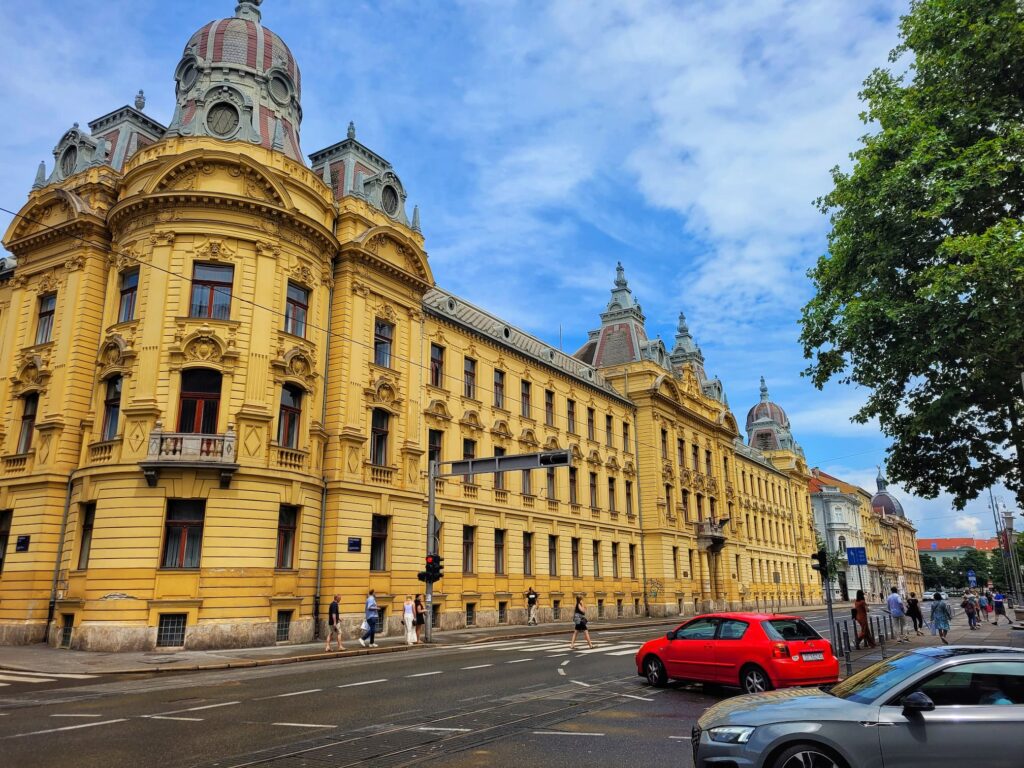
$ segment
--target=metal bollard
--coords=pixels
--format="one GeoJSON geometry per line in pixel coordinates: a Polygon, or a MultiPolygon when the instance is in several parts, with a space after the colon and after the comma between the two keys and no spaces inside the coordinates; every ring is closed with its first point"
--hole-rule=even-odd
{"type": "Polygon", "coordinates": [[[878,635],[881,649],[881,658],[886,659],[886,627],[882,617],[876,617],[878,622],[880,631],[878,635]]]}
{"type": "Polygon", "coordinates": [[[849,634],[846,626],[846,622],[844,621],[843,631],[844,645],[843,653],[845,662],[846,674],[848,676],[852,675],[853,672],[852,667],[851,650],[849,634]]]}

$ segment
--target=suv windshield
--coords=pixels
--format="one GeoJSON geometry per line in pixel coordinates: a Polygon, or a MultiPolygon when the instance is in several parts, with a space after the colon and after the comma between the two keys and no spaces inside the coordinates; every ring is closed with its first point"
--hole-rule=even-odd
{"type": "Polygon", "coordinates": [[[883,662],[877,663],[855,674],[832,687],[828,691],[832,696],[860,703],[869,703],[902,681],[934,663],[934,658],[918,653],[909,652],[897,655],[883,662]]]}
{"type": "Polygon", "coordinates": [[[769,638],[774,641],[789,641],[822,639],[820,635],[808,624],[803,619],[795,618],[793,619],[773,619],[762,622],[762,627],[769,638]]]}

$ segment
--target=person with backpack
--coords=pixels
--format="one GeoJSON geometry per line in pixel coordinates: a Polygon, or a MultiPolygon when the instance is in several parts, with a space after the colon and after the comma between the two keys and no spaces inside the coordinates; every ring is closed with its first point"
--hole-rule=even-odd
{"type": "Polygon", "coordinates": [[[952,616],[952,612],[948,605],[942,597],[942,593],[936,592],[933,596],[933,600],[930,615],[930,620],[942,642],[948,646],[949,642],[946,636],[949,630],[952,616]]]}

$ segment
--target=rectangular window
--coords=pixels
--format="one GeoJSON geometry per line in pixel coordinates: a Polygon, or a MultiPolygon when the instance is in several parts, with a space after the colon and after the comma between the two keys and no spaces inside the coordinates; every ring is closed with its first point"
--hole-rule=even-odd
{"type": "Polygon", "coordinates": [[[608,484],[608,501],[607,505],[609,512],[613,513],[617,511],[616,502],[616,483],[615,478],[610,477],[607,482],[608,484]]]}
{"type": "Polygon", "coordinates": [[[613,417],[610,415],[606,415],[606,443],[607,447],[614,447],[613,421],[613,417]]]}
{"type": "Polygon", "coordinates": [[[629,565],[630,579],[636,579],[636,545],[631,543],[629,546],[629,565]]]}
{"type": "Polygon", "coordinates": [[[628,421],[623,421],[622,426],[623,448],[624,452],[630,452],[630,425],[628,421]]]}
{"type": "Polygon", "coordinates": [[[570,434],[576,434],[576,404],[574,400],[569,399],[567,402],[567,429],[570,434]]]}
{"type": "Polygon", "coordinates": [[[389,516],[373,515],[371,525],[371,537],[370,570],[381,572],[387,570],[387,546],[389,530],[389,516]]]}
{"type": "Polygon", "coordinates": [[[578,472],[576,467],[569,467],[569,504],[578,504],[578,472]]]}
{"type": "Polygon", "coordinates": [[[70,649],[72,637],[74,621],[74,614],[62,614],[62,622],[60,634],[60,647],[70,649]]]}
{"type": "Polygon", "coordinates": [[[616,599],[616,616],[621,619],[624,615],[624,608],[622,599],[616,599]]]}
{"type": "Polygon", "coordinates": [[[476,625],[476,603],[466,603],[466,624],[468,628],[476,625]]]}
{"type": "Polygon", "coordinates": [[[616,579],[619,577],[619,542],[612,542],[611,547],[612,569],[612,577],[616,579]]]}
{"type": "Polygon", "coordinates": [[[0,513],[0,574],[2,574],[8,545],[13,516],[13,510],[2,510],[0,513]]]}
{"type": "Polygon", "coordinates": [[[554,426],[554,392],[550,390],[545,390],[545,424],[548,426],[554,426]]]}
{"type": "Polygon", "coordinates": [[[672,546],[672,566],[674,577],[675,579],[679,579],[679,546],[672,546]]]}
{"type": "Polygon", "coordinates": [[[277,554],[275,568],[281,570],[289,570],[293,568],[298,512],[298,507],[289,505],[280,505],[279,514],[277,540],[277,554]]]}
{"type": "Polygon", "coordinates": [[[387,368],[391,367],[394,336],[394,325],[381,319],[377,318],[374,325],[374,361],[375,365],[387,368]]]}
{"type": "Polygon", "coordinates": [[[627,516],[631,516],[633,513],[632,483],[632,482],[628,480],[625,483],[625,509],[627,516]]]}
{"type": "Polygon", "coordinates": [[[531,418],[531,383],[525,380],[521,382],[521,415],[526,418],[531,418]]]}
{"type": "MultiPolygon", "coordinates": [[[[476,458],[476,449],[477,445],[475,440],[466,438],[467,439],[463,439],[463,445],[462,458],[465,460],[476,458]]],[[[474,484],[475,480],[475,476],[471,474],[465,476],[464,482],[468,484],[474,484]]]]}
{"type": "Polygon", "coordinates": [[[213,434],[217,433],[220,396],[222,384],[221,373],[210,369],[187,369],[181,373],[181,391],[179,401],[179,432],[198,434],[213,434]]]}
{"type": "Polygon", "coordinates": [[[548,535],[548,554],[549,576],[558,577],[558,537],[555,535],[548,535]]]}
{"type": "Polygon", "coordinates": [[[121,398],[122,376],[113,376],[106,382],[104,402],[104,412],[101,436],[102,440],[107,441],[115,439],[118,433],[121,398]]]}
{"type": "Polygon", "coordinates": [[[287,287],[285,313],[285,332],[301,337],[305,337],[308,312],[309,296],[309,291],[299,285],[289,282],[287,287]]]}
{"type": "Polygon", "coordinates": [[[193,500],[171,499],[167,503],[165,530],[165,538],[162,562],[162,568],[198,568],[200,564],[205,511],[205,500],[193,500]]]}
{"type": "Polygon", "coordinates": [[[39,301],[37,323],[37,331],[35,340],[35,344],[41,344],[51,342],[56,303],[56,294],[52,293],[40,297],[39,301]]]}
{"type": "Polygon", "coordinates": [[[429,430],[428,435],[428,461],[440,463],[442,459],[442,450],[444,434],[443,430],[429,430]]]}
{"type": "MultiPolygon", "coordinates": [[[[493,475],[494,488],[498,490],[504,490],[505,488],[504,478],[505,472],[495,472],[493,475]]],[[[506,455],[506,449],[504,448],[495,446],[493,449],[493,456],[498,457],[506,455]]]]}
{"type": "Polygon", "coordinates": [[[689,500],[690,494],[689,490],[683,488],[681,491],[681,497],[682,513],[685,519],[689,521],[690,517],[689,500]]]}
{"type": "Polygon", "coordinates": [[[660,440],[661,456],[663,460],[668,460],[668,432],[664,429],[660,429],[660,440]]]}
{"type": "Polygon", "coordinates": [[[466,398],[476,399],[476,374],[477,362],[474,358],[464,357],[464,391],[463,393],[466,398]]]}
{"type": "Polygon", "coordinates": [[[120,273],[120,293],[118,313],[118,322],[125,322],[133,320],[135,316],[139,275],[139,269],[133,269],[120,273]]]}
{"type": "Polygon", "coordinates": [[[533,540],[533,536],[532,532],[523,532],[522,546],[523,552],[523,575],[528,576],[533,575],[533,550],[532,546],[533,540]]]}
{"type": "Polygon", "coordinates": [[[508,623],[508,617],[507,608],[508,604],[507,601],[499,601],[498,606],[498,623],[503,624],[508,623]]]}
{"type": "Polygon", "coordinates": [[[552,601],[552,614],[553,620],[558,621],[561,617],[561,601],[556,599],[552,601]]]}
{"type": "Polygon", "coordinates": [[[462,555],[463,564],[462,562],[463,573],[471,574],[475,572],[474,567],[474,557],[475,527],[464,525],[463,530],[462,555]]]}
{"type": "Polygon", "coordinates": [[[78,569],[83,570],[87,569],[90,553],[94,526],[96,505],[94,501],[82,505],[82,521],[78,569]]]}
{"type": "Polygon", "coordinates": [[[705,469],[706,473],[709,477],[713,474],[712,461],[712,452],[709,450],[705,450],[705,469]]]}
{"type": "Polygon", "coordinates": [[[502,529],[496,529],[494,532],[494,573],[497,575],[505,575],[505,545],[506,531],[502,529]]]}
{"type": "Polygon", "coordinates": [[[671,484],[666,484],[665,487],[664,500],[666,507],[666,511],[668,514],[672,514],[673,494],[673,488],[671,484]]]}
{"type": "Polygon", "coordinates": [[[290,627],[293,615],[293,610],[279,610],[277,614],[276,639],[277,642],[287,642],[290,638],[290,627]]]}
{"type": "Polygon", "coordinates": [[[187,614],[160,614],[158,621],[158,630],[156,642],[156,647],[180,647],[184,645],[187,614]]]}
{"type": "Polygon", "coordinates": [[[695,494],[695,508],[696,520],[701,522],[704,518],[703,511],[703,496],[700,494],[695,494]]]}
{"type": "Polygon", "coordinates": [[[298,447],[298,441],[303,392],[297,387],[291,384],[287,384],[282,387],[279,416],[278,444],[282,447],[294,449],[298,447]]]}
{"type": "Polygon", "coordinates": [[[555,469],[549,467],[546,471],[546,484],[547,500],[556,500],[556,488],[555,469]]]}
{"type": "Polygon", "coordinates": [[[603,618],[605,615],[605,601],[601,598],[597,598],[597,614],[598,618],[603,618]]]}
{"type": "Polygon", "coordinates": [[[589,489],[590,505],[592,509],[598,509],[598,496],[597,473],[591,472],[589,475],[589,489]]]}
{"type": "Polygon", "coordinates": [[[495,368],[493,386],[494,402],[494,407],[504,409],[505,385],[505,372],[495,368]]]}
{"type": "Polygon", "coordinates": [[[193,267],[193,272],[189,316],[195,318],[209,318],[223,320],[230,320],[230,311],[233,276],[233,266],[197,263],[193,267]]]}
{"type": "Polygon", "coordinates": [[[681,439],[677,439],[677,460],[679,468],[681,469],[685,468],[685,441],[681,439]]]}
{"type": "Polygon", "coordinates": [[[691,447],[692,468],[695,472],[699,470],[699,447],[695,442],[691,447]]]}
{"type": "Polygon", "coordinates": [[[575,537],[571,538],[571,551],[572,573],[574,578],[580,578],[580,564],[579,559],[580,539],[575,537]]]}
{"type": "Polygon", "coordinates": [[[370,452],[370,460],[373,465],[380,466],[386,466],[388,461],[388,448],[390,415],[387,411],[378,408],[373,410],[372,417],[370,452]]]}
{"type": "Polygon", "coordinates": [[[587,408],[587,436],[589,440],[594,441],[595,439],[595,412],[593,408],[587,408]]]}
{"type": "Polygon", "coordinates": [[[521,474],[521,491],[522,495],[527,496],[533,495],[532,486],[532,477],[531,470],[523,470],[521,474]]]}
{"type": "Polygon", "coordinates": [[[723,472],[726,482],[730,481],[729,480],[729,460],[727,456],[723,456],[723,472]]]}
{"type": "Polygon", "coordinates": [[[431,344],[430,355],[430,385],[439,388],[444,388],[444,360],[445,348],[436,344],[431,344]]]}
{"type": "Polygon", "coordinates": [[[595,578],[600,578],[601,574],[601,541],[592,541],[592,550],[593,572],[595,578]]]}

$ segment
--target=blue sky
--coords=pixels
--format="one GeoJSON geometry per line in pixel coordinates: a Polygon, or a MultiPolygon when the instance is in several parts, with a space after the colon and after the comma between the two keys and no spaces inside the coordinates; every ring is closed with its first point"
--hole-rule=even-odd
{"type": "MultiPolygon", "coordinates": [[[[871,68],[885,65],[906,3],[887,0],[634,0],[630,2],[363,2],[359,0],[264,0],[262,21],[287,41],[303,73],[303,149],[307,154],[343,138],[349,120],[355,121],[359,139],[393,163],[413,203],[419,204],[431,263],[438,283],[552,343],[574,352],[598,321],[620,259],[647,316],[648,333],[671,342],[678,312],[684,310],[712,374],[718,374],[740,422],[758,397],[758,377],[765,375],[774,400],[786,409],[810,464],[871,489],[887,443],[876,426],[849,423],[864,397],[850,387],[832,386],[818,393],[804,377],[797,319],[812,289],[804,274],[824,249],[828,223],[812,203],[830,188],[829,168],[847,161],[863,132],[857,91],[871,68]]],[[[209,20],[233,14],[234,0],[106,0],[98,14],[68,0],[34,4],[0,0],[0,97],[8,115],[0,142],[0,205],[16,210],[24,201],[41,158],[52,167],[52,149],[64,131],[130,102],[139,87],[148,95],[147,113],[166,124],[173,111],[173,72],[190,33],[209,20]]],[[[920,500],[896,488],[921,536],[992,534],[992,518],[984,499],[957,513],[946,498],[920,500]]]]}

